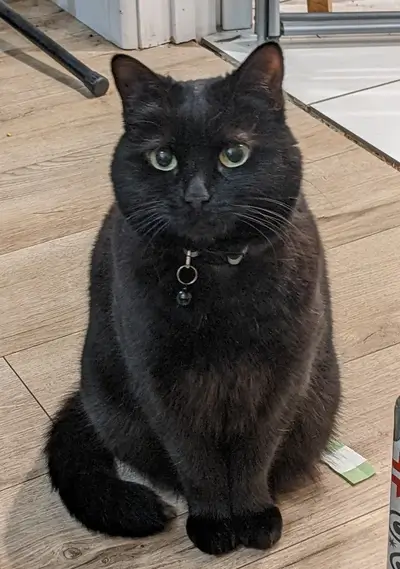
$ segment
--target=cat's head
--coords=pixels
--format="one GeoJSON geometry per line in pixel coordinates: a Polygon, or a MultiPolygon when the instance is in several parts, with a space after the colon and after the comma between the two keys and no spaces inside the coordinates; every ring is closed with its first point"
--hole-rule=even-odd
{"type": "Polygon", "coordinates": [[[116,55],[112,62],[112,70],[122,102],[125,132],[116,150],[112,167],[112,176],[117,202],[122,212],[136,230],[149,236],[166,233],[192,245],[210,244],[223,240],[245,240],[257,237],[261,239],[279,230],[295,205],[300,190],[301,157],[295,141],[285,122],[282,86],[283,74],[283,56],[279,46],[271,42],[257,48],[239,68],[227,77],[185,82],[181,82],[156,74],[138,61],[125,55],[116,55]]]}

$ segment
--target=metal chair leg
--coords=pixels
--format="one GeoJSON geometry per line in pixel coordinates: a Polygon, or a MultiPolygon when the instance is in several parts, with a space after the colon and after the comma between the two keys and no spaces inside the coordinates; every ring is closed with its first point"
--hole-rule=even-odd
{"type": "Polygon", "coordinates": [[[6,22],[61,65],[68,71],[80,80],[95,97],[99,97],[105,94],[109,87],[109,83],[108,79],[90,68],[76,58],[56,42],[26,20],[17,12],[8,6],[4,1],[0,0],[0,18],[6,22]]]}

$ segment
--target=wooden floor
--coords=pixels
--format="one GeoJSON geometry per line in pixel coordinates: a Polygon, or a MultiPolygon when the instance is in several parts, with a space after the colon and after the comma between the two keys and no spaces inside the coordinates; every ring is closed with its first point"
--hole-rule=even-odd
{"type": "MultiPolygon", "coordinates": [[[[322,486],[306,488],[283,504],[285,535],[278,547],[270,554],[242,550],[222,559],[207,558],[192,547],[184,532],[184,515],[179,516],[174,526],[165,534],[143,541],[113,540],[91,535],[69,518],[56,495],[50,493],[41,455],[42,435],[63,396],[78,380],[78,359],[86,317],[86,280],[88,256],[99,223],[111,200],[108,170],[111,152],[121,130],[120,107],[114,88],[101,100],[89,99],[79,84],[4,24],[0,28],[0,400],[0,569],[149,569],[153,568],[196,569],[202,567],[237,569],[250,565],[251,569],[345,569],[384,568],[386,556],[389,478],[393,405],[400,390],[400,305],[399,254],[400,232],[400,173],[297,108],[288,105],[288,118],[303,150],[305,162],[304,188],[318,219],[328,252],[333,291],[337,342],[343,366],[345,401],[341,423],[342,439],[374,463],[378,475],[354,489],[323,466],[322,486]]],[[[46,1],[20,0],[13,4],[84,60],[108,75],[110,55],[116,50],[46,1]]],[[[167,47],[142,52],[139,57],[159,70],[183,78],[206,76],[226,71],[229,66],[212,54],[195,45],[167,47]]]]}

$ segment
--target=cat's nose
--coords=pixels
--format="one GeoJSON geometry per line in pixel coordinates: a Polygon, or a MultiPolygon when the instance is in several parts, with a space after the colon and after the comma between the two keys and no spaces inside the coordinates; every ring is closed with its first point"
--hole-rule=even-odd
{"type": "Polygon", "coordinates": [[[190,182],[184,197],[185,201],[189,204],[195,209],[200,209],[204,203],[210,201],[210,196],[208,191],[202,178],[196,175],[190,182]]]}

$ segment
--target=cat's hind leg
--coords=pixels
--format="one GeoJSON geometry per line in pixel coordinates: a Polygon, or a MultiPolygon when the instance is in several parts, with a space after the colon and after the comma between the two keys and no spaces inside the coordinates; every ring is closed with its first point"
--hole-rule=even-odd
{"type": "Polygon", "coordinates": [[[93,427],[83,407],[79,394],[77,393],[66,401],[57,415],[49,433],[45,450],[51,482],[54,489],[58,491],[64,504],[71,515],[90,530],[112,536],[131,537],[142,537],[161,532],[174,514],[173,509],[161,500],[155,492],[143,485],[121,480],[117,476],[112,453],[106,449],[93,427]]]}
{"type": "Polygon", "coordinates": [[[319,465],[322,454],[327,447],[330,439],[335,435],[336,420],[341,398],[339,371],[334,354],[332,354],[331,359],[324,362],[317,368],[318,374],[306,399],[298,411],[290,430],[285,437],[277,454],[269,474],[269,485],[271,493],[275,496],[295,490],[307,480],[317,481],[319,474],[319,465]]]}

